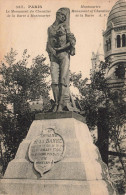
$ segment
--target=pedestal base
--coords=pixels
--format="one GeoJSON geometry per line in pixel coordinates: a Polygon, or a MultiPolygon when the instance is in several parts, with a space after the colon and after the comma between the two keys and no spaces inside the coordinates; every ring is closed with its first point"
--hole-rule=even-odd
{"type": "Polygon", "coordinates": [[[112,189],[110,184],[106,185],[106,183],[104,180],[88,181],[84,181],[78,180],[80,181],[62,180],[38,180],[10,179],[2,179],[1,182],[0,194],[3,195],[7,194],[8,195],[113,195],[114,190],[112,189]]]}
{"type": "MultiPolygon", "coordinates": [[[[93,143],[92,138],[89,131],[87,126],[84,122],[84,118],[78,114],[70,112],[66,112],[62,113],[58,113],[38,114],[35,121],[33,121],[26,138],[20,145],[14,160],[10,162],[5,173],[4,178],[1,182],[2,187],[7,193],[9,195],[13,194],[14,195],[40,195],[38,194],[47,195],[82,195],[115,195],[114,189],[110,181],[106,164],[102,162],[100,154],[97,148],[93,143]],[[57,136],[60,136],[64,142],[64,153],[63,158],[56,162],[54,160],[54,165],[46,172],[42,176],[40,181],[40,175],[36,168],[34,163],[29,160],[29,148],[31,142],[36,138],[42,136],[46,138],[47,134],[43,134],[43,132],[48,132],[48,129],[53,129],[54,134],[52,139],[52,134],[50,134],[50,138],[43,140],[43,138],[38,140],[42,143],[46,144],[50,142],[54,150],[57,149],[55,144],[52,144],[57,139],[53,139],[57,136]]],[[[55,154],[45,152],[45,160],[49,154],[55,158],[55,154]]],[[[49,145],[49,151],[52,151],[52,149],[49,145]]],[[[37,154],[41,156],[41,153],[37,154]]],[[[45,161],[41,162],[45,164],[45,161]]],[[[41,146],[43,152],[42,144],[41,146]]]]}

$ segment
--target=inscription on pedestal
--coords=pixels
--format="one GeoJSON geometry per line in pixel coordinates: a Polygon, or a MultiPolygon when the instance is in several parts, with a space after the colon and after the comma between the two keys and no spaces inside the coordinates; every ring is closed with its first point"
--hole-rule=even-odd
{"type": "Polygon", "coordinates": [[[41,176],[46,172],[50,170],[54,165],[54,163],[58,162],[59,161],[63,158],[64,150],[64,141],[62,137],[54,132],[54,129],[50,128],[42,131],[41,135],[35,138],[30,144],[28,154],[30,161],[34,163],[34,166],[35,170],[39,172],[41,176]]]}

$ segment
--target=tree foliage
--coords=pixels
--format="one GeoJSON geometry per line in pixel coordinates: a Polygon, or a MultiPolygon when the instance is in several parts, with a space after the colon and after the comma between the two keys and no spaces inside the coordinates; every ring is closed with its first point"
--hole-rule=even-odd
{"type": "MultiPolygon", "coordinates": [[[[5,57],[5,62],[1,62],[0,70],[1,82],[0,80],[1,88],[1,96],[0,111],[1,117],[0,126],[1,136],[0,141],[1,157],[3,158],[4,166],[4,171],[9,161],[14,158],[17,149],[19,144],[26,135],[30,125],[34,117],[34,113],[31,112],[29,102],[33,100],[39,99],[41,95],[43,99],[49,100],[49,86],[46,80],[49,74],[49,67],[45,64],[46,59],[43,55],[39,55],[33,59],[31,65],[28,64],[30,56],[27,54],[27,50],[24,50],[21,60],[17,60],[17,52],[12,49],[5,57]]],[[[45,108],[42,109],[47,109],[47,104],[45,108]]]]}

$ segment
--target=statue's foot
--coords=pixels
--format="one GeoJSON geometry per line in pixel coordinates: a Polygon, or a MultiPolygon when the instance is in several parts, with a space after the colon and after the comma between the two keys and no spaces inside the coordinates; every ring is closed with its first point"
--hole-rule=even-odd
{"type": "Polygon", "coordinates": [[[78,108],[74,107],[73,111],[79,113],[80,113],[80,110],[78,108]]]}
{"type": "Polygon", "coordinates": [[[80,110],[78,108],[77,109],[75,105],[74,107],[70,104],[72,103],[67,103],[65,107],[66,112],[67,111],[70,111],[80,113],[80,110]]]}
{"type": "Polygon", "coordinates": [[[66,109],[69,111],[74,111],[74,108],[70,105],[72,104],[68,103],[66,105],[66,109]]]}
{"type": "Polygon", "coordinates": [[[63,112],[63,109],[61,104],[59,104],[57,111],[58,112],[63,112]]]}
{"type": "Polygon", "coordinates": [[[52,111],[53,112],[57,112],[58,105],[56,103],[52,111]]]}

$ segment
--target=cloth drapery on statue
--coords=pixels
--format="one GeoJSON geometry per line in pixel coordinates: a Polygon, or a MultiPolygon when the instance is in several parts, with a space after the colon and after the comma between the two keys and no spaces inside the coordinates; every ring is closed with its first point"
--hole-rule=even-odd
{"type": "Polygon", "coordinates": [[[70,55],[75,55],[75,48],[76,40],[74,36],[70,31],[69,25],[70,15],[70,10],[67,8],[61,8],[57,11],[56,15],[56,19],[54,23],[48,28],[48,38],[47,47],[46,49],[49,55],[51,66],[50,68],[52,81],[52,87],[55,103],[54,109],[53,110],[54,112],[59,111],[68,110],[73,111],[77,111],[75,104],[73,106],[71,99],[72,98],[70,94],[69,85],[69,75],[70,59],[70,55]]]}

